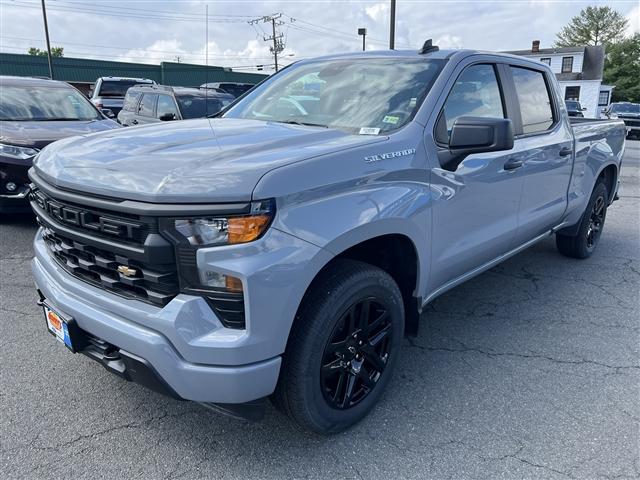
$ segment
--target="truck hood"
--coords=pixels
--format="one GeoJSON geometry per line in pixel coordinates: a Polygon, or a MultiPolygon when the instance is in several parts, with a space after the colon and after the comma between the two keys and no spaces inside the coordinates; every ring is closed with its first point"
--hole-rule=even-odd
{"type": "Polygon", "coordinates": [[[58,187],[117,198],[158,203],[203,203],[249,201],[254,187],[263,175],[274,168],[309,158],[373,142],[383,141],[385,137],[354,135],[339,130],[242,119],[196,119],[122,129],[59,141],[43,150],[33,163],[37,173],[47,181],[58,187]]]}

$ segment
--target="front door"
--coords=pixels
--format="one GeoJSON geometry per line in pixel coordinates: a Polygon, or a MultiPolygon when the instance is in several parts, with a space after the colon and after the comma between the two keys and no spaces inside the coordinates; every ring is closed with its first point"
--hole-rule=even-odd
{"type": "MultiPolygon", "coordinates": [[[[453,171],[437,166],[432,169],[431,184],[434,195],[432,236],[431,243],[432,259],[429,291],[432,292],[463,275],[505,253],[511,248],[518,225],[518,212],[523,182],[519,169],[506,170],[504,165],[511,160],[512,151],[469,154],[453,171]]],[[[440,152],[446,154],[449,133],[455,120],[462,116],[507,118],[503,93],[495,65],[486,63],[467,66],[457,78],[441,110],[436,134],[436,143],[442,146],[440,152]]]]}

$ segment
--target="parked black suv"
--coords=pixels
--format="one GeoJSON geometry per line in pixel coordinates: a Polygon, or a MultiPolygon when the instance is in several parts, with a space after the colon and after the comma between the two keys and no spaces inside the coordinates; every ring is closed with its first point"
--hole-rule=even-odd
{"type": "Polygon", "coordinates": [[[118,116],[118,122],[125,126],[155,123],[162,121],[176,120],[205,117],[217,113],[233,101],[234,97],[227,93],[221,93],[205,89],[163,86],[159,85],[138,85],[129,89],[125,97],[123,107],[118,116]]]}
{"type": "Polygon", "coordinates": [[[236,98],[242,95],[255,86],[255,85],[246,83],[226,82],[215,82],[213,83],[206,83],[201,85],[201,88],[213,89],[217,89],[230,94],[236,98]]]}
{"type": "Polygon", "coordinates": [[[573,100],[566,100],[565,103],[569,117],[584,117],[583,111],[587,109],[581,106],[580,102],[573,100]]]}
{"type": "Polygon", "coordinates": [[[628,102],[619,102],[615,103],[612,103],[605,113],[608,118],[618,118],[624,121],[625,125],[627,128],[629,138],[640,138],[640,104],[628,102]]]}
{"type": "Polygon", "coordinates": [[[44,147],[54,141],[71,136],[88,134],[120,127],[116,122],[107,118],[104,113],[96,109],[82,93],[65,82],[43,79],[24,77],[0,76],[0,213],[17,213],[30,210],[27,196],[30,182],[27,176],[27,170],[31,167],[34,156],[44,147]]]}

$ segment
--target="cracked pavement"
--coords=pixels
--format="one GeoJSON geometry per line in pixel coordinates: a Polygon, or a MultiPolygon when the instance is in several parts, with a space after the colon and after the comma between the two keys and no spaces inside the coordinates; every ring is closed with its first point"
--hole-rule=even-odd
{"type": "Polygon", "coordinates": [[[112,376],[95,362],[67,351],[46,332],[30,273],[31,241],[36,229],[33,219],[12,217],[0,220],[0,308],[5,326],[0,339],[0,478],[42,478],[101,477],[157,479],[229,478],[435,478],[543,478],[547,479],[640,478],[640,142],[629,141],[622,174],[623,197],[610,208],[600,245],[592,258],[582,262],[559,256],[552,237],[440,297],[426,309],[418,338],[407,339],[396,374],[384,399],[368,418],[346,433],[326,438],[302,432],[270,407],[263,422],[252,424],[229,419],[191,403],[174,401],[112,376]]]}

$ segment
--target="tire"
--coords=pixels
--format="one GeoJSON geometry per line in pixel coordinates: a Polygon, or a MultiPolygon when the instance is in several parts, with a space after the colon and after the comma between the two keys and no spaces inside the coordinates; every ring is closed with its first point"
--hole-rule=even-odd
{"type": "Polygon", "coordinates": [[[556,234],[556,244],[560,253],[568,257],[581,259],[585,259],[591,256],[597,246],[603,230],[609,201],[607,188],[603,181],[599,181],[595,186],[585,211],[581,219],[579,228],[576,235],[572,236],[563,235],[559,233],[556,234]]]}
{"type": "Polygon", "coordinates": [[[338,260],[316,279],[303,300],[292,329],[276,389],[271,398],[275,406],[303,427],[321,434],[337,433],[350,427],[366,416],[379,400],[391,376],[400,352],[404,331],[404,310],[401,292],[393,278],[383,270],[365,263],[348,260],[338,260]],[[348,396],[349,385],[352,392],[348,396]]]}

